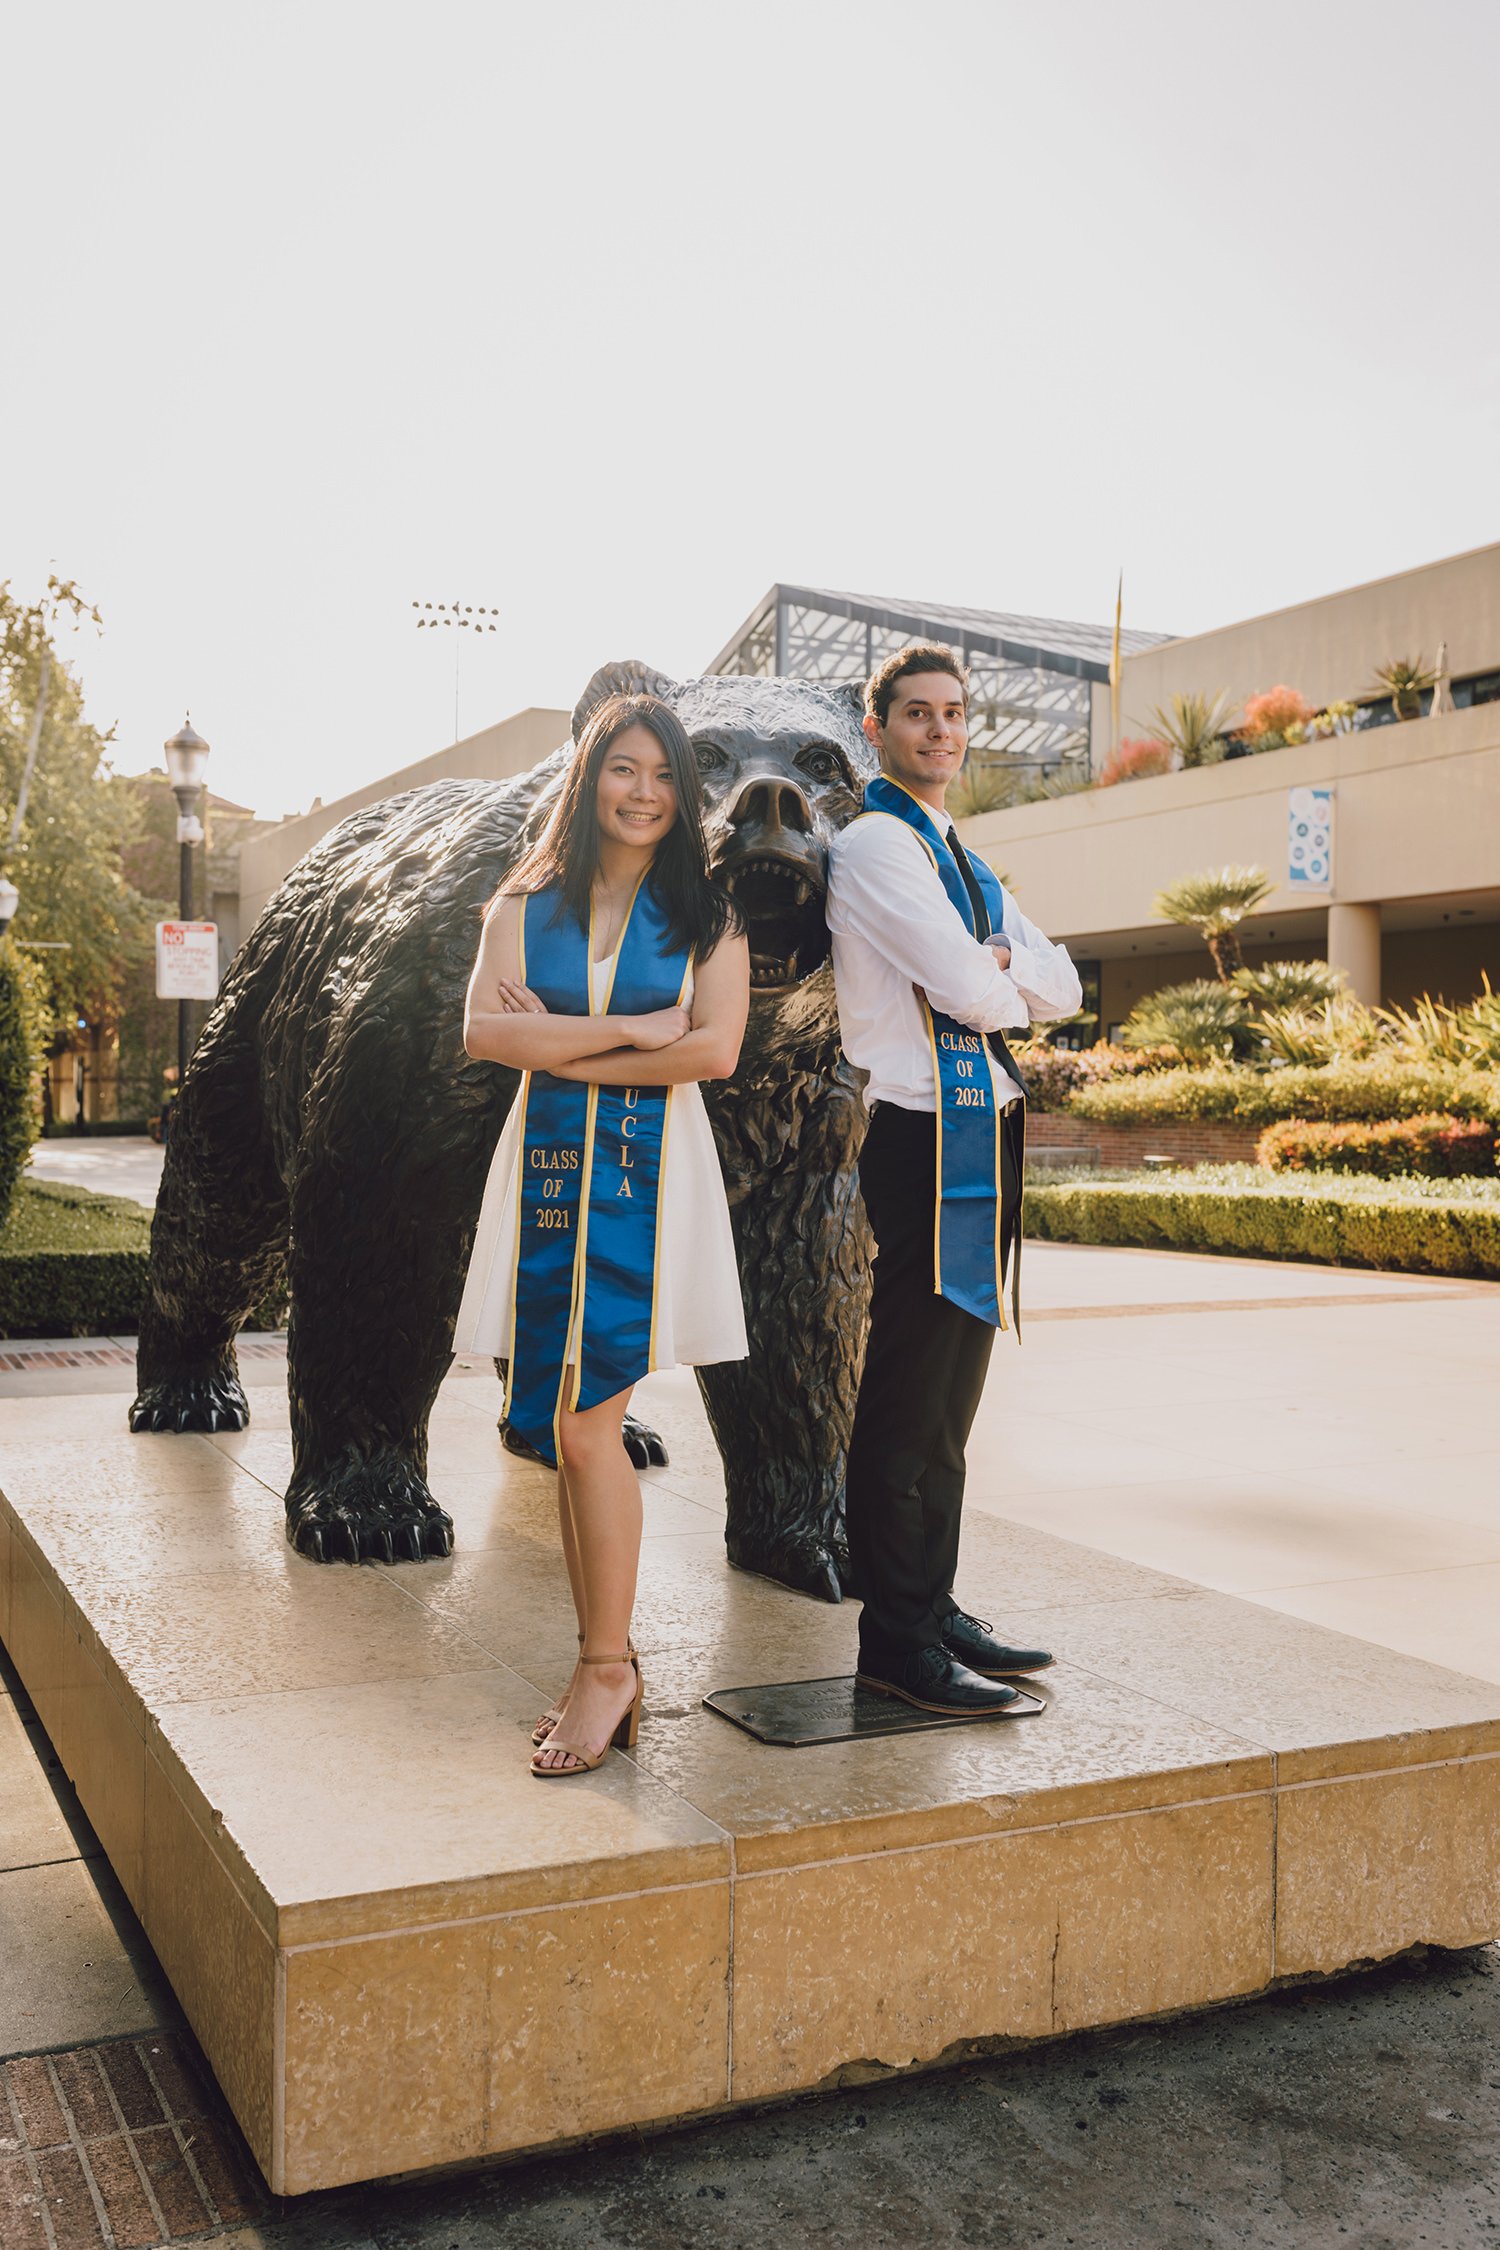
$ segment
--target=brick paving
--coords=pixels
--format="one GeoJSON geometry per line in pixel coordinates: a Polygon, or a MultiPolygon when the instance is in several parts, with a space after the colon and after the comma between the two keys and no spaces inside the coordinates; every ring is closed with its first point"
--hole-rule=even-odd
{"type": "Polygon", "coordinates": [[[0,2066],[0,2250],[155,2250],[158,2245],[208,2238],[275,2209],[195,2050],[179,2035],[159,2034],[66,2052],[15,2058],[0,2066]]]}

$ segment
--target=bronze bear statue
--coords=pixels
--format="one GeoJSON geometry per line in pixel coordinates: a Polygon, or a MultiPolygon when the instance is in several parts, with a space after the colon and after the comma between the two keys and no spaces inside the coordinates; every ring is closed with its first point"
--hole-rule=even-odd
{"type": "MultiPolygon", "coordinates": [[[[463,1055],[463,1003],[485,903],[554,803],[572,742],[513,783],[442,780],[354,812],[288,874],[237,957],[180,1090],[153,1227],[132,1430],[240,1429],[249,1418],[233,1341],[248,1312],[284,1282],[291,1290],[288,1365],[294,1467],[285,1502],[290,1543],[313,1560],[415,1560],[452,1551],[452,1524],[426,1485],[428,1415],[451,1360],[451,1340],[489,1163],[519,1080],[514,1072],[463,1055]]],[[[849,1582],[842,1523],[844,1463],[863,1348],[871,1248],[854,1169],[866,1119],[857,1076],[840,1052],[824,905],[828,841],[855,814],[874,760],[860,728],[857,690],[793,679],[713,676],[678,684],[633,663],[597,672],[572,716],[574,742],[595,705],[616,688],[649,688],[673,704],[697,748],[714,863],[745,914],[753,962],[751,1019],[736,1075],[704,1089],[723,1165],[741,1268],[751,1356],[698,1374],[726,1475],[729,1562],[835,1602],[849,1582]]],[[[637,1425],[636,1458],[654,1451],[637,1425]]]]}

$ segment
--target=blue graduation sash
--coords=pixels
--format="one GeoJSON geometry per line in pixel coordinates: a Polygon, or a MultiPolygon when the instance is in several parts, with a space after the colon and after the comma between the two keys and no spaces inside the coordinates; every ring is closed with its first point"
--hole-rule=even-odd
{"type": "MultiPolygon", "coordinates": [[[[563,1409],[584,1410],[632,1385],[654,1365],[660,1183],[671,1088],[584,1085],[537,1071],[523,1075],[518,1178],[517,1260],[506,1415],[511,1425],[554,1467],[557,1462],[557,1422],[563,1409]]],[[[521,977],[553,1013],[646,1013],[683,1003],[691,953],[670,936],[664,911],[644,877],[631,900],[607,992],[596,1010],[590,974],[592,931],[585,933],[554,888],[522,900],[521,977]]]]}
{"type": "MultiPolygon", "coordinates": [[[[1015,1098],[1001,1086],[989,1040],[924,1003],[931,1045],[937,1108],[938,1197],[934,1235],[934,1292],[988,1323],[1006,1329],[1003,1295],[1007,1247],[1013,1255],[1013,1305],[1019,1330],[1019,1196],[1014,1209],[1004,1209],[1002,1151],[1007,1124],[1005,1106],[1015,1098]]],[[[935,866],[947,896],[972,936],[978,934],[969,891],[944,833],[928,809],[899,784],[882,774],[865,787],[862,816],[879,815],[897,818],[913,831],[935,866]]],[[[998,879],[980,857],[969,858],[994,931],[1002,927],[1006,895],[998,879]]],[[[1016,1174],[1019,1191],[1022,1157],[1018,1144],[1016,1174]]]]}

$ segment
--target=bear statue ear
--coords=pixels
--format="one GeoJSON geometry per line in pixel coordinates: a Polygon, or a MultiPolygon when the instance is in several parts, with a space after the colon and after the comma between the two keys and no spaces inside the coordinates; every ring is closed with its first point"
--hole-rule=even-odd
{"type": "Polygon", "coordinates": [[[593,674],[571,715],[573,741],[578,741],[594,712],[610,695],[648,693],[670,702],[676,695],[678,684],[636,659],[608,661],[593,674]]]}
{"type": "Polygon", "coordinates": [[[838,692],[846,698],[857,725],[862,728],[865,714],[864,687],[862,682],[849,681],[838,683],[838,692]]]}

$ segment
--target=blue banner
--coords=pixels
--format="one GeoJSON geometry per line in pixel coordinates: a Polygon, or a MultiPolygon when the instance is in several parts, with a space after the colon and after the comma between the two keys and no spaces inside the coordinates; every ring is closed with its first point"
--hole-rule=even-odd
{"type": "MultiPolygon", "coordinates": [[[[670,1087],[590,1086],[534,1071],[523,1077],[519,1159],[517,1268],[507,1419],[552,1466],[557,1461],[557,1419],[564,1408],[587,1409],[629,1387],[653,1366],[661,1172],[670,1106],[670,1087]]],[[[650,881],[642,880],[630,905],[607,990],[595,1008],[591,975],[592,941],[553,890],[523,900],[520,974],[551,1012],[643,1014],[682,1003],[691,957],[672,937],[650,881]]]]}
{"type": "MultiPolygon", "coordinates": [[[[1007,1239],[1014,1233],[1018,1283],[1019,1213],[1004,1209],[1002,1155],[1006,1105],[1014,1098],[999,1077],[987,1038],[924,1004],[931,1043],[937,1111],[939,1189],[934,1230],[934,1292],[993,1326],[1004,1329],[1003,1282],[1007,1239]]],[[[967,884],[942,827],[924,804],[883,774],[865,787],[863,817],[877,815],[899,819],[915,833],[935,866],[948,897],[971,934],[981,937],[967,884]]],[[[994,932],[1003,926],[1005,893],[998,879],[982,859],[971,855],[969,863],[994,932]]]]}

